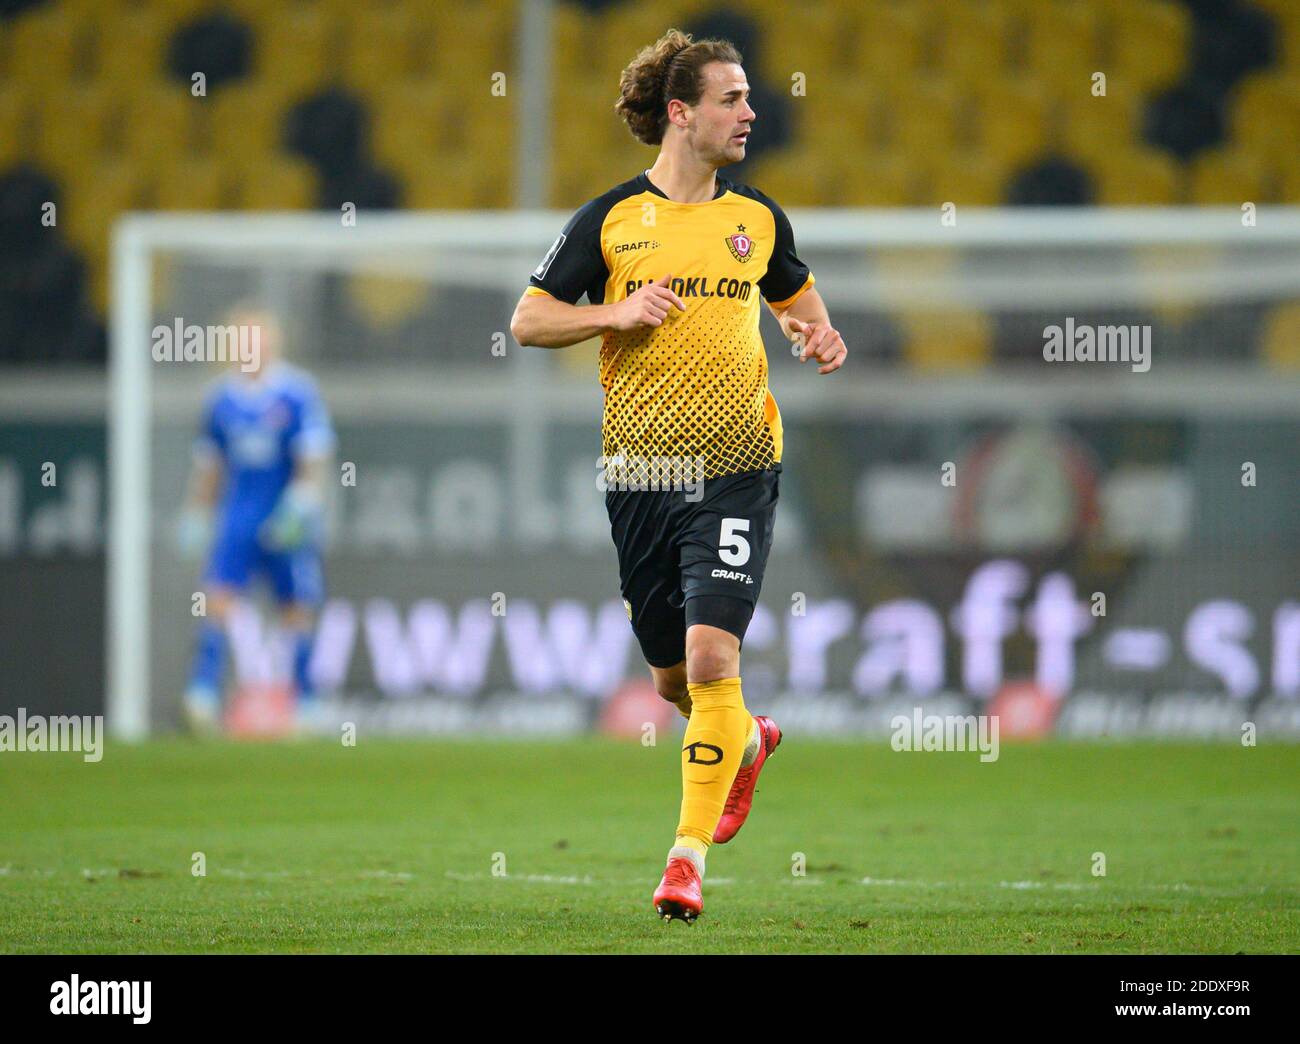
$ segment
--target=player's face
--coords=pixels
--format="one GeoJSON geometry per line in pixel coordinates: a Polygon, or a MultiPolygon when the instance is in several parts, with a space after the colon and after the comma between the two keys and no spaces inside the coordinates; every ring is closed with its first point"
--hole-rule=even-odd
{"type": "Polygon", "coordinates": [[[705,88],[699,102],[691,111],[693,117],[688,129],[693,146],[698,155],[720,167],[743,161],[750,127],[756,115],[748,103],[749,87],[743,68],[739,64],[715,62],[704,66],[703,73],[705,88]]]}
{"type": "Polygon", "coordinates": [[[248,376],[256,376],[262,372],[275,357],[279,347],[279,326],[274,316],[269,313],[255,310],[233,312],[226,323],[247,332],[241,334],[241,341],[256,349],[251,365],[246,366],[241,362],[236,361],[236,367],[248,376]]]}

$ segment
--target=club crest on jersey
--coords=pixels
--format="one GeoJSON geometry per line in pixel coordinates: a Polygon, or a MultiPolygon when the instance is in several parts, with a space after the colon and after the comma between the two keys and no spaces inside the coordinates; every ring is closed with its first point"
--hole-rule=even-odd
{"type": "Polygon", "coordinates": [[[743,263],[749,261],[754,253],[754,244],[752,239],[749,235],[739,232],[726,237],[726,243],[733,257],[737,261],[743,263]]]}

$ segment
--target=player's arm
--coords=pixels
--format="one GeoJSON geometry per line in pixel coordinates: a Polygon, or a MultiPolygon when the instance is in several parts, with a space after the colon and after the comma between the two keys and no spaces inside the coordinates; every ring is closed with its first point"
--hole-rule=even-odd
{"type": "Polygon", "coordinates": [[[291,549],[314,543],[321,538],[325,505],[326,477],[330,471],[336,439],[324,404],[312,384],[299,406],[298,430],[292,437],[293,468],[290,480],[270,516],[263,524],[262,537],[272,546],[284,549],[291,549]]]}
{"type": "Polygon", "coordinates": [[[801,346],[800,363],[812,358],[821,363],[818,372],[823,375],[833,372],[842,366],[847,354],[847,349],[839,332],[832,326],[825,303],[814,287],[808,287],[788,307],[781,309],[769,303],[769,308],[787,337],[801,346]]]}
{"type": "Polygon", "coordinates": [[[191,468],[186,495],[179,519],[177,542],[181,556],[193,559],[202,553],[210,538],[212,517],[224,479],[224,468],[222,452],[222,435],[215,423],[212,405],[210,401],[205,407],[199,435],[194,445],[191,468]]]}
{"type": "Polygon", "coordinates": [[[603,242],[603,223],[610,206],[609,194],[588,202],[573,215],[529,279],[529,287],[517,303],[509,328],[518,345],[560,349],[608,332],[658,326],[667,321],[673,309],[686,310],[680,298],[669,289],[670,275],[657,279],[622,300],[603,303],[610,274],[603,242]],[[591,304],[578,305],[584,294],[591,304]]]}
{"type": "Polygon", "coordinates": [[[510,323],[511,332],[519,345],[552,348],[566,347],[610,331],[661,326],[673,308],[685,311],[684,302],[669,288],[670,274],[641,288],[624,300],[608,304],[576,305],[557,299],[546,292],[526,291],[518,302],[510,323]]]}

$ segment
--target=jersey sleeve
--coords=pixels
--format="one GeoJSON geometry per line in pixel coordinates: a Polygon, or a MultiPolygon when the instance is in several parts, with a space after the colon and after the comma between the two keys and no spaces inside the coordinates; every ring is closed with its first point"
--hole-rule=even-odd
{"type": "Polygon", "coordinates": [[[800,260],[796,251],[792,227],[783,210],[768,197],[759,193],[759,198],[768,206],[773,215],[775,227],[775,242],[767,270],[758,283],[761,294],[772,305],[779,308],[787,307],[815,282],[807,265],[800,260]]]}
{"type": "Polygon", "coordinates": [[[585,293],[593,304],[603,302],[605,284],[609,275],[601,241],[601,228],[610,207],[602,198],[587,203],[574,214],[530,277],[528,293],[542,292],[570,304],[576,304],[585,293]]]}
{"type": "Polygon", "coordinates": [[[226,447],[225,436],[217,420],[217,407],[221,395],[214,391],[206,396],[203,403],[199,426],[193,445],[193,455],[196,460],[221,460],[224,456],[226,447]]]}
{"type": "Polygon", "coordinates": [[[314,457],[327,455],[333,451],[336,439],[324,401],[314,382],[304,382],[298,395],[295,430],[290,441],[290,447],[295,457],[314,457]]]}

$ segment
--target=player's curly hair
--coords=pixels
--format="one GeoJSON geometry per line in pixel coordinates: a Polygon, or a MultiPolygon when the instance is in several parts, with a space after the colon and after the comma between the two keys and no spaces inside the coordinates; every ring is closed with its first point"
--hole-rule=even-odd
{"type": "Polygon", "coordinates": [[[710,62],[742,63],[742,56],[732,43],[719,39],[693,40],[690,35],[677,29],[670,29],[654,44],[642,49],[622,72],[620,80],[620,96],[615,108],[638,140],[649,145],[661,144],[668,124],[667,107],[669,99],[678,99],[689,105],[697,105],[703,92],[702,68],[710,62]]]}

